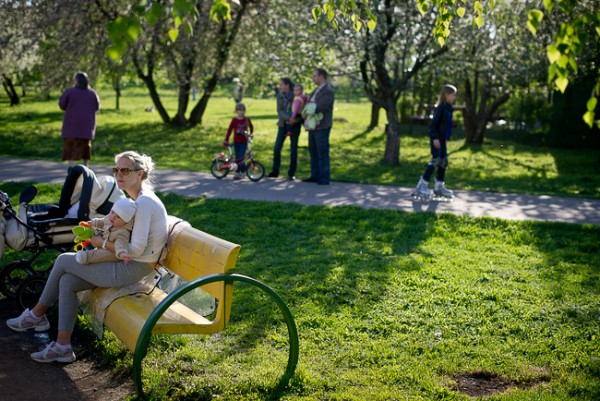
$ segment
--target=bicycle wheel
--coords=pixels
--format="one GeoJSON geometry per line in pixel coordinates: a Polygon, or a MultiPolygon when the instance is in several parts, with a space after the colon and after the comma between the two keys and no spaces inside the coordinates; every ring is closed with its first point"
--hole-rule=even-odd
{"type": "Polygon", "coordinates": [[[246,174],[249,179],[256,182],[263,178],[265,174],[265,169],[263,165],[259,162],[255,161],[250,161],[246,166],[246,174]]]}
{"type": "Polygon", "coordinates": [[[19,286],[16,291],[16,298],[18,303],[22,309],[32,308],[36,305],[45,286],[47,281],[47,277],[37,274],[35,274],[23,280],[19,286]]]}
{"type": "Polygon", "coordinates": [[[36,273],[30,265],[29,261],[25,260],[18,260],[20,261],[15,261],[8,264],[0,271],[0,290],[7,298],[15,298],[16,296],[17,289],[21,282],[36,273]]]}
{"type": "Polygon", "coordinates": [[[225,177],[229,172],[229,163],[227,162],[223,159],[218,158],[218,159],[213,160],[211,167],[211,172],[214,177],[218,179],[221,179],[225,177]]]}

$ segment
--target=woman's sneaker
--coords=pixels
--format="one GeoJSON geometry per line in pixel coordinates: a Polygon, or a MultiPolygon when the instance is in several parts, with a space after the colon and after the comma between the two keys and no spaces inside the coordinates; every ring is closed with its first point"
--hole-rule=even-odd
{"type": "Polygon", "coordinates": [[[15,331],[19,332],[23,332],[27,330],[32,329],[36,331],[44,331],[49,329],[50,325],[48,320],[45,315],[39,318],[33,316],[29,309],[25,309],[19,317],[10,319],[6,321],[8,327],[15,331]]]}
{"type": "Polygon", "coordinates": [[[60,346],[55,342],[51,342],[45,349],[41,351],[37,352],[31,354],[31,358],[35,361],[43,363],[53,362],[70,363],[76,360],[76,357],[70,345],[66,347],[60,346]],[[58,348],[60,347],[64,349],[58,348]]]}

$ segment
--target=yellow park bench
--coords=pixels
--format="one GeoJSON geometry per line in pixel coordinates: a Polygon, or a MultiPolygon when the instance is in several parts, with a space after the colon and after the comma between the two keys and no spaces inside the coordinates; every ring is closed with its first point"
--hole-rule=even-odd
{"type": "MultiPolygon", "coordinates": [[[[253,278],[233,273],[240,246],[187,226],[173,235],[169,240],[169,247],[163,264],[172,273],[181,277],[185,282],[175,290],[168,294],[157,287],[148,294],[125,296],[112,301],[105,311],[104,326],[114,333],[134,355],[133,364],[134,381],[138,395],[143,396],[142,373],[142,360],[146,355],[150,337],[154,334],[213,334],[224,330],[229,320],[233,295],[233,282],[249,283],[267,293],[276,303],[283,314],[288,330],[289,340],[289,354],[287,366],[282,380],[289,380],[293,375],[298,361],[299,349],[298,335],[293,316],[284,301],[273,289],[253,278]],[[177,301],[183,296],[199,287],[216,299],[216,309],[209,319],[177,301]]],[[[93,314],[95,308],[103,304],[102,299],[108,289],[98,288],[91,291],[91,296],[86,298],[86,305],[93,314]]]]}

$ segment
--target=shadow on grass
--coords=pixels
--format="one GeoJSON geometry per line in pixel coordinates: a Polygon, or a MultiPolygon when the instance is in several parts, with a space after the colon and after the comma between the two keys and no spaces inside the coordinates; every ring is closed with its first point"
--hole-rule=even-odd
{"type": "MultiPolygon", "coordinates": [[[[354,142],[364,140],[366,139],[368,135],[376,129],[379,127],[368,127],[362,132],[357,134],[348,141],[350,142],[354,142]]],[[[382,134],[383,135],[384,135],[383,131],[382,134]]]]}
{"type": "Polygon", "coordinates": [[[14,112],[8,113],[3,113],[3,119],[5,123],[19,123],[30,124],[28,123],[42,124],[62,122],[63,118],[64,112],[58,108],[58,103],[56,107],[58,111],[54,112],[45,112],[43,113],[29,110],[25,112],[18,109],[19,108],[14,109],[14,112]]]}
{"type": "MultiPolygon", "coordinates": [[[[543,315],[538,320],[551,320],[554,327],[568,327],[572,337],[556,343],[570,351],[559,350],[565,353],[563,363],[581,366],[581,380],[592,380],[598,383],[600,379],[600,364],[596,356],[598,348],[597,325],[600,308],[598,302],[600,290],[600,227],[588,225],[583,226],[571,224],[545,223],[531,223],[522,234],[530,236],[530,243],[543,253],[546,262],[533,265],[545,285],[541,289],[549,301],[543,315]],[[578,350],[580,356],[575,356],[574,349],[578,350]]],[[[600,386],[587,387],[578,385],[570,390],[572,398],[600,399],[600,386]]]]}
{"type": "MultiPolygon", "coordinates": [[[[505,156],[505,157],[493,154],[490,150],[490,144],[476,144],[464,142],[460,148],[455,151],[458,152],[469,150],[474,153],[480,153],[502,165],[511,166],[518,166],[528,171],[537,173],[545,176],[547,172],[546,169],[539,167],[535,167],[530,164],[524,163],[515,157],[505,156]]],[[[548,153],[547,149],[530,149],[534,152],[540,154],[547,154],[548,153]]]]}
{"type": "Polygon", "coordinates": [[[600,194],[600,150],[586,149],[571,150],[559,149],[551,149],[549,150],[554,160],[560,179],[564,186],[571,188],[577,195],[585,197],[598,197],[600,194]]]}
{"type": "MultiPolygon", "coordinates": [[[[243,244],[235,271],[259,280],[274,289],[283,299],[295,315],[300,337],[300,363],[302,363],[302,346],[309,340],[306,333],[316,328],[327,331],[325,315],[351,313],[358,319],[369,314],[384,298],[398,275],[422,269],[422,261],[408,256],[427,239],[429,230],[438,218],[432,214],[415,214],[375,211],[352,207],[325,208],[289,204],[232,200],[195,200],[166,196],[165,201],[169,212],[187,220],[194,226],[230,241],[243,244]],[[225,209],[240,211],[234,214],[225,209]]],[[[273,305],[265,304],[259,293],[251,288],[235,285],[231,322],[236,328],[236,352],[250,352],[262,342],[267,341],[282,323],[279,310],[273,305]]],[[[266,389],[272,399],[279,399],[291,391],[303,391],[292,388],[297,385],[293,377],[289,386],[280,382],[271,389],[266,389]]]]}
{"type": "Polygon", "coordinates": [[[552,287],[553,296],[557,299],[562,299],[571,289],[563,284],[577,282],[577,286],[590,293],[600,293],[600,227],[588,225],[583,226],[570,224],[546,223],[530,223],[527,231],[531,238],[531,243],[544,254],[548,264],[553,268],[541,270],[540,273],[552,287]],[[573,266],[588,265],[587,269],[573,269],[573,266]]]}
{"type": "Polygon", "coordinates": [[[244,261],[262,260],[262,266],[251,264],[252,270],[246,273],[267,282],[280,284],[293,294],[292,303],[302,303],[309,299],[316,305],[332,312],[349,305],[369,304],[379,302],[392,275],[398,274],[404,268],[413,268],[402,263],[401,257],[410,253],[426,239],[429,220],[437,218],[432,215],[415,215],[392,211],[381,213],[354,207],[327,208],[265,203],[264,212],[258,207],[258,215],[249,218],[248,224],[253,226],[244,240],[246,248],[240,261],[242,267],[244,261]],[[262,232],[263,240],[258,242],[257,232],[262,232]]]}
{"type": "MultiPolygon", "coordinates": [[[[494,191],[521,192],[536,194],[552,193],[562,196],[598,198],[600,191],[600,158],[597,150],[576,150],[542,147],[530,147],[521,149],[532,154],[530,158],[516,156],[509,152],[497,149],[504,147],[503,143],[491,143],[487,142],[483,144],[471,144],[465,143],[458,149],[452,153],[470,152],[474,155],[482,155],[481,160],[488,159],[493,160],[492,164],[503,170],[510,171],[514,168],[521,171],[521,177],[516,173],[509,177],[496,177],[493,181],[495,185],[494,191]],[[549,159],[548,155],[555,160],[549,159]]],[[[466,171],[461,175],[468,177],[470,173],[466,171]]],[[[510,150],[511,144],[507,144],[510,150]]]]}
{"type": "Polygon", "coordinates": [[[390,211],[372,211],[355,207],[327,208],[263,202],[252,202],[252,208],[245,209],[246,201],[205,200],[201,209],[180,211],[194,215],[192,224],[229,240],[243,244],[238,265],[239,273],[248,275],[288,292],[290,305],[300,306],[308,300],[331,313],[347,305],[369,305],[380,301],[392,276],[401,273],[404,269],[414,270],[416,265],[405,262],[402,257],[413,252],[427,237],[427,229],[437,217],[430,214],[412,214],[390,211]],[[237,222],[220,220],[222,207],[239,209],[241,213],[234,215],[237,222]],[[218,227],[209,227],[208,221],[218,221],[218,227]]]}
{"type": "Polygon", "coordinates": [[[272,114],[258,115],[254,115],[252,114],[248,116],[252,119],[250,120],[272,120],[274,124],[277,122],[278,118],[277,114],[272,114]]]}

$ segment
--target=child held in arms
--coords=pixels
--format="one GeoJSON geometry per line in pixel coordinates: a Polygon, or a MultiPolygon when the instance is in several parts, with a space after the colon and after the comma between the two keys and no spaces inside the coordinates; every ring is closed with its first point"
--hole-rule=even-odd
{"type": "Polygon", "coordinates": [[[101,248],[78,251],[76,255],[77,262],[81,264],[88,264],[121,260],[127,263],[131,260],[128,249],[136,211],[137,207],[134,201],[128,198],[124,198],[117,201],[113,206],[110,212],[106,217],[102,218],[93,219],[86,224],[92,228],[102,231],[103,244],[101,248]],[[115,252],[110,251],[105,247],[108,241],[115,242],[115,252]]]}

